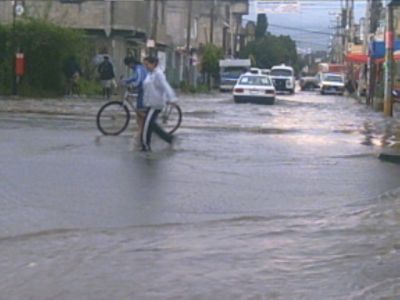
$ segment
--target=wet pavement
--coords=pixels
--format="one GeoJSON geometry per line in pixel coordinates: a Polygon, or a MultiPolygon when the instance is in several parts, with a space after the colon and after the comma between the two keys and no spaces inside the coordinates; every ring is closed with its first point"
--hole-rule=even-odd
{"type": "Polygon", "coordinates": [[[48,100],[0,100],[0,222],[0,299],[143,299],[397,299],[400,295],[400,165],[379,161],[378,156],[384,147],[397,145],[400,140],[400,123],[398,118],[388,119],[347,97],[321,96],[311,92],[299,93],[293,96],[281,95],[274,106],[237,104],[226,94],[188,97],[182,95],[179,102],[184,112],[184,121],[177,134],[178,142],[170,147],[155,139],[152,154],[140,153],[133,138],[134,121],[127,132],[117,137],[102,137],[95,127],[95,115],[103,101],[86,99],[48,100]]]}

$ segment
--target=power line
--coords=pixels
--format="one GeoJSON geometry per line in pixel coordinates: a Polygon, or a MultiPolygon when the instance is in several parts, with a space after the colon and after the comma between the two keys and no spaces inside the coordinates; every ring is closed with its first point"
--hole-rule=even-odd
{"type": "MultiPolygon", "coordinates": [[[[273,27],[290,30],[295,31],[303,32],[320,35],[325,35],[329,36],[333,35],[332,33],[320,31],[304,29],[297,27],[293,27],[281,25],[274,24],[268,23],[269,28],[270,27],[273,27]]],[[[243,20],[250,21],[254,21],[252,20],[247,18],[243,18],[243,20]]]]}
{"type": "Polygon", "coordinates": [[[331,33],[326,32],[311,30],[298,28],[294,27],[279,25],[273,24],[269,24],[269,26],[278,28],[291,30],[296,31],[304,32],[309,33],[321,35],[326,35],[330,36],[333,34],[331,33]]]}

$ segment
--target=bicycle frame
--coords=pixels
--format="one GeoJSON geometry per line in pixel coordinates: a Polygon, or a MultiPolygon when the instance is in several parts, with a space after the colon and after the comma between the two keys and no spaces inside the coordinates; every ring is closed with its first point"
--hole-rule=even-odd
{"type": "MultiPolygon", "coordinates": [[[[122,101],[123,105],[124,105],[131,108],[131,111],[135,112],[137,111],[136,104],[136,100],[138,96],[138,94],[133,91],[132,90],[131,88],[127,87],[124,93],[123,99],[122,101]]],[[[160,117],[165,119],[166,117],[166,115],[168,115],[171,109],[167,104],[161,111],[160,116],[160,117]]]]}
{"type": "Polygon", "coordinates": [[[130,107],[131,111],[136,112],[136,99],[138,95],[132,91],[128,88],[127,88],[124,93],[124,95],[122,101],[123,105],[130,107]]]}

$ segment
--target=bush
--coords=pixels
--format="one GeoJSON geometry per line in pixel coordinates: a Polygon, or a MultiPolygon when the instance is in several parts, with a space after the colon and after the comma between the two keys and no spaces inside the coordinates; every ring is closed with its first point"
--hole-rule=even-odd
{"type": "Polygon", "coordinates": [[[102,87],[100,82],[99,81],[84,79],[86,78],[81,78],[79,82],[80,90],[82,95],[89,96],[101,95],[103,91],[102,92],[102,87]]]}
{"type": "Polygon", "coordinates": [[[218,78],[219,74],[219,60],[223,58],[223,50],[213,44],[208,44],[204,47],[204,51],[202,57],[201,67],[202,73],[206,74],[209,79],[210,76],[215,79],[218,78]]]}
{"type": "Polygon", "coordinates": [[[49,22],[40,20],[18,21],[15,26],[15,35],[10,25],[4,26],[0,26],[0,53],[4,53],[4,59],[0,59],[0,90],[5,94],[10,93],[13,79],[13,56],[12,54],[18,45],[24,54],[26,63],[25,72],[19,90],[19,94],[27,96],[58,95],[63,94],[65,78],[62,71],[64,62],[69,56],[75,56],[80,63],[88,49],[85,34],[81,31],[60,27],[49,22]]]}
{"type": "Polygon", "coordinates": [[[209,89],[207,85],[203,84],[198,84],[196,87],[188,84],[187,82],[183,81],[180,84],[179,88],[181,92],[186,93],[193,93],[191,94],[198,93],[208,93],[209,91],[209,89]]]}

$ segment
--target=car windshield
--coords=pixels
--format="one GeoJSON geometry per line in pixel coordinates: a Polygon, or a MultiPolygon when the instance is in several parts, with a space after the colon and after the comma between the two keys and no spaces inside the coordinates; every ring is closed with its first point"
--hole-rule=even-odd
{"type": "Polygon", "coordinates": [[[324,80],[324,81],[333,82],[343,83],[343,78],[340,76],[331,76],[329,75],[325,77],[324,80]]]}
{"type": "Polygon", "coordinates": [[[274,76],[293,76],[293,74],[291,70],[283,69],[275,69],[271,70],[271,75],[274,76]]]}
{"type": "Polygon", "coordinates": [[[270,86],[271,84],[271,83],[268,77],[262,76],[244,76],[240,78],[239,84],[244,85],[255,85],[266,86],[264,85],[270,86]]]}

